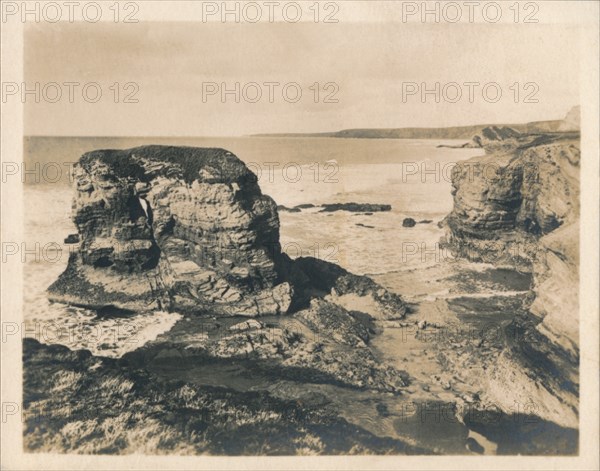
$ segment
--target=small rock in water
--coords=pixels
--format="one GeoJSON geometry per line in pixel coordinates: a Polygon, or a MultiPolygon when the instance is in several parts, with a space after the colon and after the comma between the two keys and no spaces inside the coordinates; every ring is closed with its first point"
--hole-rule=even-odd
{"type": "Polygon", "coordinates": [[[483,454],[485,450],[484,449],[474,438],[470,437],[466,439],[466,447],[469,451],[480,454],[483,454]]]}
{"type": "Polygon", "coordinates": [[[416,221],[412,218],[405,218],[403,221],[402,226],[405,227],[413,227],[416,225],[416,221]]]}
{"type": "Polygon", "coordinates": [[[79,234],[70,234],[64,239],[64,243],[67,244],[74,244],[79,243],[79,234]]]}

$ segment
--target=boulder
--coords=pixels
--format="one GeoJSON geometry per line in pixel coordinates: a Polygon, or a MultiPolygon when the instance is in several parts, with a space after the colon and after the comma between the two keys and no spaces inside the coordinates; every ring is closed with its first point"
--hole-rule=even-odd
{"type": "Polygon", "coordinates": [[[67,244],[75,244],[79,243],[79,235],[77,234],[70,234],[64,239],[64,243],[67,244]]]}

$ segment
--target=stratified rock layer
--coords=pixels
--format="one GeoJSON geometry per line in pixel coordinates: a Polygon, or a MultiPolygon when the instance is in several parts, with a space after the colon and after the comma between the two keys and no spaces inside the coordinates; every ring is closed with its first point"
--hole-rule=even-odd
{"type": "Polygon", "coordinates": [[[338,267],[310,259],[294,262],[281,252],[279,240],[279,220],[275,202],[261,192],[256,177],[241,160],[226,150],[183,147],[146,146],[125,150],[100,150],[84,154],[73,170],[76,188],[73,206],[73,219],[78,229],[79,250],[70,256],[67,269],[49,289],[50,300],[103,309],[105,314],[112,308],[134,310],[159,309],[224,316],[251,316],[279,314],[307,306],[313,296],[325,296],[333,289],[373,294],[378,298],[383,317],[402,317],[405,312],[404,302],[367,278],[355,276],[338,267]]]}
{"type": "Polygon", "coordinates": [[[235,156],[226,150],[153,146],[125,150],[94,151],[83,155],[75,168],[76,194],[73,205],[73,217],[81,239],[79,251],[71,257],[67,270],[50,289],[51,297],[56,300],[94,306],[110,305],[124,309],[165,308],[197,308],[208,304],[218,312],[220,305],[226,305],[229,313],[251,315],[285,312],[291,303],[292,291],[289,284],[281,282],[278,272],[281,256],[279,241],[279,222],[275,204],[271,198],[261,193],[256,176],[235,156]]]}
{"type": "Polygon", "coordinates": [[[509,143],[486,147],[487,155],[471,159],[456,166],[452,175],[454,208],[445,220],[447,230],[446,243],[457,255],[476,261],[511,267],[532,272],[535,298],[528,308],[536,320],[532,323],[517,318],[513,323],[515,328],[527,331],[530,342],[517,342],[505,351],[494,368],[489,370],[489,393],[508,410],[515,402],[535,402],[537,414],[565,426],[578,427],[579,302],[579,170],[580,154],[579,135],[575,133],[553,133],[555,134],[510,136],[509,143]]]}
{"type": "Polygon", "coordinates": [[[517,147],[505,152],[493,153],[461,162],[453,169],[452,180],[454,208],[445,221],[448,228],[448,243],[460,255],[473,260],[498,264],[516,265],[524,268],[530,266],[535,253],[539,251],[539,238],[561,227],[579,219],[579,141],[570,135],[546,136],[523,147],[517,147]]]}

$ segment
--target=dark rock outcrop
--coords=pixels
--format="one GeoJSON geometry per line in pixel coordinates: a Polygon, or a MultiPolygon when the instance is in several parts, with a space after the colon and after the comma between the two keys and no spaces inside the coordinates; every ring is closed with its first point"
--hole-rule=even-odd
{"type": "Polygon", "coordinates": [[[77,234],[70,234],[64,239],[64,243],[67,244],[75,244],[79,243],[79,235],[77,234]]]}
{"type": "Polygon", "coordinates": [[[473,137],[472,142],[474,145],[473,147],[489,148],[496,147],[504,147],[514,145],[514,141],[516,141],[522,134],[509,127],[490,126],[482,129],[478,134],[473,137]]]}
{"type": "Polygon", "coordinates": [[[287,212],[298,213],[302,211],[304,209],[308,209],[316,207],[314,204],[310,203],[304,203],[302,204],[296,205],[292,207],[287,207],[284,205],[278,205],[277,208],[278,211],[283,211],[287,212]]]}
{"type": "Polygon", "coordinates": [[[387,204],[361,203],[350,202],[348,203],[329,203],[318,206],[310,203],[300,204],[293,207],[287,207],[283,205],[278,205],[276,210],[281,211],[296,213],[300,212],[305,209],[309,209],[319,207],[321,208],[319,212],[327,212],[346,211],[359,214],[367,215],[371,215],[375,212],[382,212],[391,211],[391,205],[387,204]]]}
{"type": "MultiPolygon", "coordinates": [[[[348,291],[363,291],[366,285],[373,292],[388,293],[371,280],[309,260],[292,262],[281,250],[279,239],[279,219],[275,202],[261,192],[255,175],[233,154],[223,149],[159,146],[146,146],[125,150],[100,150],[84,154],[73,170],[76,188],[73,206],[73,219],[78,229],[79,247],[71,256],[66,270],[48,290],[50,300],[101,309],[111,308],[139,311],[157,309],[225,316],[239,315],[248,316],[279,314],[307,306],[316,292],[323,297],[340,284],[348,291]],[[314,285],[313,280],[321,280],[326,284],[314,285]]],[[[388,294],[394,300],[394,317],[404,316],[404,305],[399,296],[388,294]]],[[[382,312],[391,306],[383,302],[382,312]]]]}
{"type": "Polygon", "coordinates": [[[320,212],[333,212],[337,211],[360,212],[380,212],[391,211],[391,205],[387,204],[358,203],[357,203],[352,202],[348,203],[341,203],[323,204],[320,212]]]}
{"type": "Polygon", "coordinates": [[[374,318],[382,320],[399,319],[404,317],[407,311],[407,307],[401,297],[387,290],[368,277],[353,274],[335,264],[310,257],[295,259],[293,267],[295,274],[293,278],[293,283],[298,292],[303,294],[305,306],[309,299],[327,294],[338,299],[346,297],[357,297],[363,301],[367,300],[375,307],[375,311],[369,312],[374,318]],[[302,280],[298,274],[302,276],[302,280]]]}
{"type": "Polygon", "coordinates": [[[283,205],[278,205],[277,208],[278,211],[283,211],[297,213],[301,212],[301,209],[296,207],[287,207],[283,205]]]}
{"type": "Polygon", "coordinates": [[[413,227],[418,223],[412,218],[404,218],[402,225],[404,227],[413,227]]]}

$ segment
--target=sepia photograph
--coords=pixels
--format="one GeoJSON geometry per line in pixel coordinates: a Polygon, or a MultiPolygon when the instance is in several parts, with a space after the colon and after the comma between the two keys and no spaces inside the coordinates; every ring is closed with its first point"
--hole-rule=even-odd
{"type": "Polygon", "coordinates": [[[600,3],[593,1],[456,2],[372,1],[220,2],[192,1],[2,2],[2,469],[531,469],[598,469],[598,187],[598,87],[600,3]]]}

